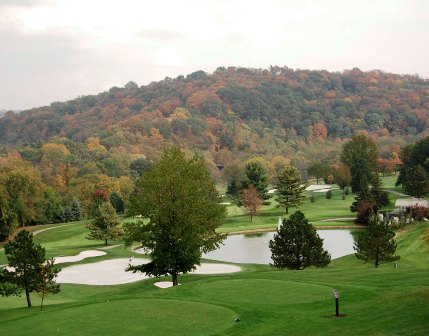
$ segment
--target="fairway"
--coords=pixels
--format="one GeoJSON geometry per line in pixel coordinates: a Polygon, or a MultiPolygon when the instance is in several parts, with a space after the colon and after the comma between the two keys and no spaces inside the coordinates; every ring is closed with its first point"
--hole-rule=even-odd
{"type": "MultiPolygon", "coordinates": [[[[190,335],[343,335],[426,335],[429,328],[429,245],[422,240],[423,233],[429,229],[429,221],[409,225],[397,232],[397,253],[401,256],[396,269],[392,263],[383,264],[377,269],[371,264],[364,263],[352,255],[333,260],[325,269],[311,268],[300,271],[276,270],[267,265],[239,264],[241,271],[227,274],[188,274],[179,276],[180,286],[163,289],[156,287],[155,283],[161,281],[172,281],[170,277],[150,278],[142,280],[137,276],[133,282],[115,285],[98,285],[62,284],[60,293],[46,296],[44,309],[40,312],[40,295],[32,294],[33,308],[25,308],[25,297],[0,297],[0,328],[5,335],[32,335],[190,335]],[[335,313],[335,303],[332,294],[332,288],[338,289],[340,294],[340,313],[346,315],[342,318],[332,317],[335,313]]],[[[35,240],[43,245],[50,256],[74,255],[87,250],[102,250],[107,254],[61,265],[65,272],[81,268],[87,276],[98,267],[114,262],[128,263],[129,257],[133,256],[135,261],[145,257],[124,246],[122,241],[112,241],[105,250],[102,241],[90,241],[85,238],[89,232],[82,221],[45,231],[35,236],[35,240]]],[[[330,221],[337,216],[350,217],[347,209],[351,196],[344,201],[334,193],[334,200],[318,199],[319,205],[309,215],[320,225],[342,225],[351,224],[349,220],[330,221]],[[333,205],[344,208],[337,211],[328,207],[330,201],[333,205]]],[[[279,214],[284,211],[273,204],[267,207],[267,212],[251,225],[244,221],[249,217],[242,214],[231,216],[223,229],[232,231],[239,226],[260,228],[266,226],[276,227],[279,214]]],[[[103,276],[107,279],[115,275],[104,268],[103,276]]],[[[0,260],[6,262],[4,252],[0,252],[0,260]]]]}
{"type": "Polygon", "coordinates": [[[107,299],[102,302],[75,306],[64,307],[60,309],[47,309],[39,314],[23,317],[22,316],[18,322],[21,327],[17,326],[16,320],[1,323],[2,333],[13,335],[27,335],[31,327],[31,335],[52,335],[56,334],[67,335],[118,335],[122,334],[153,335],[201,335],[215,335],[232,326],[236,313],[230,309],[210,304],[194,302],[171,300],[141,299],[112,300],[107,299]],[[38,326],[32,329],[31,326],[38,326]]]}

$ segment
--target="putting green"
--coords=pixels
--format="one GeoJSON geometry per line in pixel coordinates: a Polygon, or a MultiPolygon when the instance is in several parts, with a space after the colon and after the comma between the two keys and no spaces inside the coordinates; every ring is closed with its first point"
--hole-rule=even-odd
{"type": "Polygon", "coordinates": [[[2,334],[17,335],[29,335],[29,330],[25,326],[31,329],[31,335],[136,335],[148,335],[152,336],[161,335],[211,335],[220,333],[231,327],[237,314],[230,309],[210,304],[176,300],[152,299],[109,301],[79,306],[69,306],[55,310],[59,307],[47,307],[40,313],[21,318],[18,329],[16,319],[2,322],[2,334]]]}
{"type": "Polygon", "coordinates": [[[331,295],[331,288],[327,286],[312,284],[278,280],[258,279],[236,279],[232,280],[217,281],[192,287],[190,295],[200,300],[211,302],[227,302],[233,304],[254,304],[283,305],[321,301],[328,299],[331,295]],[[267,299],[267,293],[271,293],[268,301],[267,299]]]}

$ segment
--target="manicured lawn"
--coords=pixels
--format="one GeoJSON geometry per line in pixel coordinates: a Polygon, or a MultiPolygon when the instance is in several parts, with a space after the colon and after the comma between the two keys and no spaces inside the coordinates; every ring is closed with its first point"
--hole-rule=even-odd
{"type": "MultiPolygon", "coordinates": [[[[426,335],[429,328],[429,290],[427,280],[429,276],[429,247],[421,238],[423,231],[429,228],[428,222],[409,225],[398,234],[398,252],[401,256],[396,270],[391,263],[381,265],[378,269],[357,259],[352,255],[335,260],[325,269],[312,268],[301,271],[276,270],[264,265],[246,265],[243,272],[227,275],[183,275],[179,277],[180,286],[168,289],[159,289],[152,284],[159,279],[151,279],[127,285],[107,286],[63,285],[60,294],[47,296],[45,309],[41,312],[38,307],[25,308],[25,297],[0,298],[0,328],[5,335],[27,335],[30,329],[32,335],[60,334],[65,335],[286,335],[426,335]],[[333,287],[340,291],[340,313],[347,315],[341,318],[331,317],[335,312],[334,300],[331,293],[333,287]],[[240,317],[240,322],[233,322],[236,317],[240,317]]],[[[119,246],[110,251],[111,257],[124,252],[119,246]]],[[[63,241],[63,232],[51,230],[58,233],[59,241],[63,241]]],[[[51,235],[49,244],[55,245],[55,235],[51,235]]],[[[34,304],[38,304],[40,299],[32,294],[34,304]]],[[[80,236],[79,230],[67,234],[80,236]]]]}

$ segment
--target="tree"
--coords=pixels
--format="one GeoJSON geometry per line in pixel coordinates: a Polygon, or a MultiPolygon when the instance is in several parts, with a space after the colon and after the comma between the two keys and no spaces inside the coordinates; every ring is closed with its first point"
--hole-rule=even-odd
{"type": "Polygon", "coordinates": [[[119,194],[114,191],[114,192],[111,193],[110,198],[110,202],[118,214],[123,214],[125,210],[124,200],[123,199],[119,194]]]}
{"type": "Polygon", "coordinates": [[[33,242],[31,233],[25,230],[19,232],[14,241],[5,244],[5,253],[8,260],[8,264],[11,270],[3,270],[3,275],[8,281],[8,283],[12,284],[21,290],[25,290],[27,303],[27,307],[31,307],[30,292],[39,291],[43,286],[42,283],[49,279],[49,285],[44,290],[49,291],[58,292],[59,287],[53,285],[54,279],[60,270],[53,267],[53,259],[45,259],[45,249],[40,245],[33,242]]]}
{"type": "Polygon", "coordinates": [[[240,197],[240,201],[246,212],[250,215],[251,221],[252,223],[253,219],[253,216],[257,214],[263,203],[256,188],[252,185],[251,185],[247,188],[242,190],[241,193],[240,197]]]}
{"type": "Polygon", "coordinates": [[[310,165],[307,170],[308,174],[316,179],[318,185],[319,179],[327,178],[326,177],[331,173],[331,169],[330,166],[324,163],[320,162],[317,162],[310,165]]]}
{"type": "Polygon", "coordinates": [[[45,264],[41,265],[40,272],[40,281],[36,286],[35,291],[41,294],[42,296],[40,308],[41,311],[43,308],[44,298],[49,294],[57,294],[60,290],[60,285],[55,282],[55,279],[59,273],[60,269],[54,267],[54,259],[52,258],[45,262],[45,264]]]}
{"type": "Polygon", "coordinates": [[[355,200],[350,207],[350,210],[357,213],[356,223],[364,224],[368,224],[372,217],[374,217],[378,210],[377,206],[373,199],[368,182],[365,176],[361,179],[360,184],[359,190],[356,195],[355,200]]]}
{"type": "Polygon", "coordinates": [[[98,208],[97,214],[91,223],[87,224],[87,228],[91,231],[87,239],[94,240],[104,240],[106,247],[109,239],[117,239],[123,237],[123,229],[121,225],[121,221],[112,205],[108,202],[103,202],[105,203],[100,204],[98,208]]]}
{"type": "Polygon", "coordinates": [[[150,250],[151,263],[130,267],[129,270],[144,272],[151,275],[158,276],[171,274],[174,286],[178,285],[178,273],[188,273],[199,265],[202,253],[216,249],[224,237],[215,231],[226,215],[226,208],[220,204],[220,198],[217,190],[203,159],[197,155],[188,160],[181,150],[173,147],[165,150],[160,161],[155,163],[151,171],[144,174],[136,183],[136,191],[131,200],[128,214],[135,215],[140,215],[147,220],[127,223],[125,227],[125,240],[128,245],[137,242],[150,250]]]}
{"type": "Polygon", "coordinates": [[[277,177],[276,192],[276,201],[280,204],[276,205],[279,207],[284,205],[286,213],[287,215],[289,207],[296,207],[302,204],[302,203],[305,198],[303,194],[305,190],[305,186],[303,185],[297,169],[291,166],[287,166],[281,171],[277,177]]]}
{"type": "Polygon", "coordinates": [[[429,193],[429,160],[427,159],[429,156],[429,137],[427,137],[413,144],[407,146],[402,149],[401,154],[402,164],[399,171],[399,175],[396,184],[396,186],[402,185],[403,189],[406,193],[415,197],[419,198],[429,193]]]}
{"type": "Polygon", "coordinates": [[[256,161],[251,161],[245,165],[244,177],[241,182],[241,187],[240,185],[241,190],[248,188],[252,184],[257,190],[261,199],[263,200],[265,205],[269,205],[269,202],[265,202],[271,197],[268,193],[268,184],[267,179],[268,179],[266,170],[260,162],[256,161]]]}
{"type": "Polygon", "coordinates": [[[324,267],[330,263],[331,258],[329,253],[323,249],[323,241],[301,211],[297,211],[291,215],[289,219],[284,219],[282,224],[274,236],[273,240],[268,243],[272,253],[273,264],[270,266],[282,269],[286,268],[294,270],[301,270],[309,266],[324,267]]]}
{"type": "Polygon", "coordinates": [[[335,181],[342,191],[344,196],[345,192],[345,188],[349,186],[351,182],[352,176],[351,178],[351,173],[350,169],[347,165],[341,164],[334,172],[334,177],[335,181]]]}
{"type": "Polygon", "coordinates": [[[397,255],[395,255],[396,249],[396,244],[393,238],[395,235],[394,231],[390,229],[387,223],[377,220],[379,219],[374,218],[366,229],[360,233],[355,244],[354,248],[356,252],[355,254],[357,258],[374,264],[376,268],[382,263],[395,261],[401,258],[397,255]]]}
{"type": "MultiPolygon", "coordinates": [[[[403,190],[408,194],[419,199],[429,193],[429,177],[427,173],[424,168],[420,165],[416,165],[408,168],[406,175],[406,179],[402,183],[403,190]]],[[[400,171],[403,172],[405,169],[400,171]]]]}
{"type": "Polygon", "coordinates": [[[350,168],[352,178],[351,181],[351,188],[354,193],[358,193],[360,186],[360,182],[364,176],[365,176],[369,184],[371,184],[373,178],[378,171],[378,150],[373,140],[364,135],[357,135],[344,145],[341,155],[341,162],[350,168]]]}

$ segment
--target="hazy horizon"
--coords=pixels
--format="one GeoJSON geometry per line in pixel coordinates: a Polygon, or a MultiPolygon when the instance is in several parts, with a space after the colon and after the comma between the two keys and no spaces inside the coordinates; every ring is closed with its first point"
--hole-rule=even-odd
{"type": "Polygon", "coordinates": [[[270,65],[285,66],[295,69],[326,70],[339,72],[356,67],[363,71],[378,70],[400,74],[416,74],[423,78],[429,78],[429,46],[424,42],[429,40],[429,2],[421,0],[409,1],[402,0],[348,1],[331,0],[325,1],[289,1],[271,0],[249,3],[243,0],[186,0],[179,2],[164,0],[151,3],[134,0],[115,1],[51,0],[0,0],[0,36],[3,42],[0,47],[0,70],[3,75],[0,88],[0,109],[22,110],[76,98],[82,95],[96,94],[131,81],[144,85],[169,77],[173,78],[200,70],[212,73],[217,68],[230,66],[268,69],[270,65]]]}

